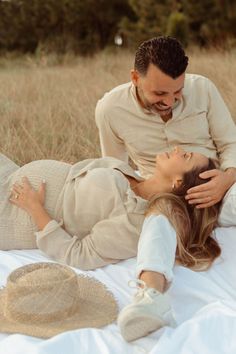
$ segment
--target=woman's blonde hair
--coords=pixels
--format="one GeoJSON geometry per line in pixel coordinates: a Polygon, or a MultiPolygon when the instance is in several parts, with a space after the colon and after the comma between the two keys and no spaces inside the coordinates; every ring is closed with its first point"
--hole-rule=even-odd
{"type": "Polygon", "coordinates": [[[217,221],[220,207],[219,203],[207,208],[197,209],[194,205],[190,205],[185,199],[185,196],[188,189],[194,186],[208,182],[210,179],[201,179],[198,175],[202,172],[216,168],[216,163],[210,159],[207,165],[203,167],[194,169],[184,174],[181,186],[173,190],[173,193],[162,193],[154,196],[151,200],[146,215],[155,214],[161,214],[167,217],[176,231],[177,239],[176,259],[183,265],[198,270],[208,269],[212,263],[220,254],[221,250],[212,233],[214,229],[217,225],[217,221]]]}

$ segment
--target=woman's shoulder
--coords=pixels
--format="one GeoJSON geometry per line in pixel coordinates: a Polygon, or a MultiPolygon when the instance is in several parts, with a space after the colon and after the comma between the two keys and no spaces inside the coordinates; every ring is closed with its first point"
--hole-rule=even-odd
{"type": "Polygon", "coordinates": [[[88,171],[84,179],[84,183],[86,179],[86,183],[93,185],[95,184],[96,186],[107,190],[109,189],[114,191],[115,190],[127,190],[129,183],[127,179],[121,171],[117,169],[109,167],[98,167],[96,168],[88,171]]]}
{"type": "MultiPolygon", "coordinates": [[[[96,169],[103,169],[109,171],[114,170],[118,170],[127,175],[132,176],[138,179],[139,177],[135,175],[135,173],[133,169],[126,163],[122,161],[112,157],[102,157],[104,158],[91,159],[85,160],[77,163],[72,166],[68,179],[71,180],[84,175],[96,169]]],[[[103,171],[103,173],[108,175],[109,178],[109,172],[103,171]]],[[[101,171],[99,172],[95,172],[98,173],[102,173],[101,171]]]]}

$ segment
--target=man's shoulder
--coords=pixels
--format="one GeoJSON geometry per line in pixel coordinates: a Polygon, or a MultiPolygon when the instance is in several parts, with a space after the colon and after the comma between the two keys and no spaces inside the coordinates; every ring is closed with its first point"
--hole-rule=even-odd
{"type": "Polygon", "coordinates": [[[202,75],[197,74],[193,74],[187,73],[185,79],[185,84],[184,88],[185,94],[187,94],[191,92],[195,92],[203,93],[204,91],[208,91],[210,86],[211,86],[211,80],[208,78],[202,75]]]}
{"type": "Polygon", "coordinates": [[[115,105],[120,103],[125,102],[130,99],[132,83],[131,82],[127,82],[129,83],[122,84],[105,93],[103,97],[98,101],[97,105],[105,107],[109,107],[108,108],[112,106],[114,108],[115,105]]]}
{"type": "Polygon", "coordinates": [[[210,80],[206,77],[202,75],[198,74],[187,73],[185,78],[186,82],[194,84],[197,84],[208,83],[210,80]]]}

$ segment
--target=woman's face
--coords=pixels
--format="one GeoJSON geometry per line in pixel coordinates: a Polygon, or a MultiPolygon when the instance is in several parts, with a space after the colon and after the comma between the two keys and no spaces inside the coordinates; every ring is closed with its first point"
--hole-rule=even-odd
{"type": "Polygon", "coordinates": [[[187,152],[179,147],[175,147],[170,153],[165,152],[157,155],[156,158],[156,167],[157,173],[162,175],[162,177],[169,179],[173,181],[177,180],[181,180],[183,175],[187,172],[191,170],[195,167],[201,167],[207,165],[208,161],[207,157],[199,153],[193,152],[187,152]]]}

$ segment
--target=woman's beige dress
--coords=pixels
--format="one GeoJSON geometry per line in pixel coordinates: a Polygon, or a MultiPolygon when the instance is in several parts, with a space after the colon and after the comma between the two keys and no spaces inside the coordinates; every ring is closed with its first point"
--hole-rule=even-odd
{"type": "Polygon", "coordinates": [[[0,154],[0,250],[19,249],[28,249],[37,248],[36,239],[34,232],[37,231],[36,227],[30,216],[23,210],[15,206],[9,202],[9,197],[11,193],[11,187],[14,182],[20,182],[23,176],[27,176],[29,179],[32,186],[37,190],[43,179],[45,179],[47,184],[46,201],[45,206],[52,218],[57,216],[59,197],[65,183],[66,178],[72,165],[52,160],[47,160],[35,161],[25,165],[21,168],[5,156],[0,154]]]}
{"type": "Polygon", "coordinates": [[[124,174],[142,181],[126,163],[113,158],[105,158],[85,160],[72,165],[63,162],[51,160],[38,160],[20,167],[0,153],[0,250],[39,248],[53,258],[57,260],[82,269],[93,269],[111,263],[115,263],[119,261],[136,255],[138,240],[144,218],[147,202],[134,194],[127,179],[124,174]],[[41,231],[37,232],[35,224],[29,215],[23,210],[10,203],[9,198],[13,182],[20,182],[23,176],[27,176],[32,186],[37,190],[43,179],[46,179],[46,194],[45,207],[53,220],[41,231]]]}

